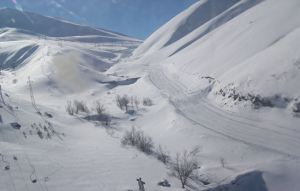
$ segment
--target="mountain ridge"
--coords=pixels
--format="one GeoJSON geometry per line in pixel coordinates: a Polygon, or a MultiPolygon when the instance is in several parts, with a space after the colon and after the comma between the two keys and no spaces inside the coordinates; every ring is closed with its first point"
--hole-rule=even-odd
{"type": "Polygon", "coordinates": [[[68,21],[59,19],[52,17],[42,15],[35,13],[25,11],[23,12],[15,9],[9,8],[2,8],[0,11],[0,20],[2,21],[0,24],[0,28],[11,28],[22,29],[26,30],[47,36],[52,37],[58,37],[79,36],[83,36],[94,35],[112,37],[117,38],[122,37],[127,38],[134,41],[134,38],[127,35],[124,35],[120,33],[116,33],[112,31],[98,28],[94,28],[89,26],[83,25],[68,21]]]}
{"type": "Polygon", "coordinates": [[[299,48],[294,42],[299,41],[300,16],[299,11],[300,5],[299,1],[293,0],[284,2],[273,0],[251,0],[231,1],[234,5],[222,8],[223,12],[216,15],[209,13],[203,13],[201,7],[210,2],[214,5],[214,1],[199,1],[160,28],[147,39],[134,51],[133,56],[121,65],[116,66],[116,70],[122,71],[131,70],[133,75],[137,75],[153,65],[158,65],[175,80],[195,91],[203,89],[211,89],[207,96],[214,102],[218,102],[224,107],[244,104],[259,107],[283,108],[287,109],[294,108],[300,95],[299,88],[300,72],[297,67],[299,56],[299,48]],[[192,15],[203,14],[204,18],[212,18],[202,23],[192,15]],[[181,27],[191,25],[191,28],[178,36],[174,34],[182,32],[181,27]],[[215,80],[209,83],[205,76],[215,80]],[[281,71],[285,71],[284,75],[281,71]]]}

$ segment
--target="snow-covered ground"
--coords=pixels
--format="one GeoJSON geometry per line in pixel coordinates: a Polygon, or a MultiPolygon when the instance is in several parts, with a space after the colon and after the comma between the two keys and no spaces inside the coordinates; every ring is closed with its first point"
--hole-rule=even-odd
{"type": "MultiPolygon", "coordinates": [[[[0,111],[2,122],[0,129],[0,190],[67,190],[109,190],[138,190],[136,179],[141,176],[146,183],[146,190],[180,190],[180,182],[170,175],[170,170],[153,156],[144,154],[133,148],[121,146],[120,141],[124,133],[133,126],[144,131],[146,135],[151,136],[156,148],[159,144],[174,157],[176,153],[197,147],[201,149],[198,158],[201,167],[197,172],[198,176],[189,181],[189,190],[270,191],[299,191],[300,163],[300,121],[297,105],[299,101],[299,48],[300,4],[298,0],[281,1],[277,0],[225,0],[223,4],[216,0],[204,0],[198,2],[163,26],[136,49],[140,41],[118,34],[84,27],[86,34],[66,35],[66,31],[81,26],[50,19],[48,23],[57,22],[64,28],[64,34],[43,34],[42,30],[30,29],[31,25],[22,20],[22,27],[6,24],[0,31],[0,60],[3,70],[0,77],[4,102],[0,111]],[[136,97],[140,99],[149,98],[153,100],[153,106],[145,106],[141,104],[134,114],[126,114],[116,106],[115,100],[117,95],[126,95],[136,97]],[[88,114],[81,113],[71,117],[66,111],[67,101],[83,100],[92,111],[88,114]],[[109,128],[95,119],[95,101],[99,101],[105,106],[106,112],[112,117],[109,128]],[[171,188],[163,188],[156,184],[163,179],[167,179],[171,183],[171,188]],[[36,107],[30,97],[29,76],[36,107]],[[19,130],[12,127],[12,122],[22,125],[19,130]]],[[[16,13],[6,10],[1,14],[13,16],[15,21],[19,18],[16,13]]],[[[34,21],[39,21],[39,16],[33,15],[34,21]]]]}

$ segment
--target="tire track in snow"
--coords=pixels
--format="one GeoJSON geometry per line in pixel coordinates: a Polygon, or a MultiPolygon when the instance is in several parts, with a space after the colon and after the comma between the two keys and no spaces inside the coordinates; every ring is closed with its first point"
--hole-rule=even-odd
{"type": "Polygon", "coordinates": [[[208,104],[200,96],[197,98],[188,94],[185,87],[181,84],[179,84],[174,81],[169,79],[162,69],[155,69],[155,68],[149,71],[149,78],[151,82],[167,96],[170,102],[177,110],[179,114],[198,125],[213,132],[233,140],[261,149],[270,151],[292,158],[299,158],[300,154],[295,151],[300,145],[300,135],[295,132],[289,132],[290,128],[286,127],[286,131],[282,126],[274,125],[284,131],[274,129],[272,124],[268,124],[263,119],[259,120],[251,120],[247,118],[235,116],[230,118],[226,112],[217,111],[208,104]],[[269,127],[264,127],[267,125],[272,125],[269,127]]]}

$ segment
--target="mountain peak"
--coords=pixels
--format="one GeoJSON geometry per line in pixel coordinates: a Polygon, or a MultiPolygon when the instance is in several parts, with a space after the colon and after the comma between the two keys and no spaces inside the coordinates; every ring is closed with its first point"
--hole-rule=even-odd
{"type": "Polygon", "coordinates": [[[112,32],[101,29],[97,29],[87,26],[76,24],[71,22],[50,17],[41,15],[34,13],[25,11],[23,12],[15,9],[9,8],[0,8],[0,18],[1,22],[0,24],[0,28],[12,28],[21,29],[29,31],[51,37],[58,37],[79,36],[83,36],[94,35],[110,37],[123,37],[126,35],[122,35],[112,32]]]}

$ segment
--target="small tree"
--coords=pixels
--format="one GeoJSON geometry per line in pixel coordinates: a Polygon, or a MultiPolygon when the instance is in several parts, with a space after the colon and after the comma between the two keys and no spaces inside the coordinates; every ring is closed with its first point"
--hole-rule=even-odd
{"type": "Polygon", "coordinates": [[[136,97],[134,97],[133,100],[133,105],[135,106],[136,110],[139,110],[140,100],[136,97]]]}
{"type": "Polygon", "coordinates": [[[125,108],[125,111],[128,112],[130,100],[129,99],[125,94],[122,98],[122,101],[125,108]]]}
{"type": "Polygon", "coordinates": [[[143,101],[143,105],[146,106],[152,106],[153,105],[153,101],[149,98],[144,98],[143,101]]]}
{"type": "Polygon", "coordinates": [[[157,159],[165,164],[168,164],[170,160],[170,157],[168,152],[163,149],[161,145],[160,144],[156,151],[156,155],[157,159]]]}
{"type": "Polygon", "coordinates": [[[122,110],[124,109],[124,107],[122,101],[122,97],[119,95],[117,95],[116,98],[116,103],[118,107],[122,110]]]}
{"type": "Polygon", "coordinates": [[[106,109],[105,109],[104,105],[103,105],[98,101],[96,101],[95,104],[96,108],[95,109],[98,115],[103,115],[106,109]]]}
{"type": "Polygon", "coordinates": [[[127,112],[128,112],[130,100],[127,95],[122,96],[122,97],[119,95],[117,95],[116,98],[116,103],[118,107],[122,110],[126,109],[124,110],[127,112]]]}
{"type": "Polygon", "coordinates": [[[121,141],[122,144],[124,145],[128,145],[133,146],[137,148],[141,151],[147,154],[151,154],[153,151],[154,144],[151,137],[145,135],[143,131],[141,130],[136,130],[133,126],[132,129],[130,131],[126,131],[121,141]]]}
{"type": "Polygon", "coordinates": [[[182,152],[184,153],[177,153],[175,160],[176,161],[171,162],[169,167],[173,175],[179,179],[183,188],[185,188],[186,185],[188,180],[198,168],[199,164],[195,153],[186,151],[182,152]]]}
{"type": "Polygon", "coordinates": [[[69,101],[67,102],[66,111],[67,111],[69,115],[74,115],[75,112],[75,108],[73,106],[71,101],[69,101]]]}
{"type": "Polygon", "coordinates": [[[83,101],[74,100],[73,105],[74,103],[75,113],[78,114],[80,112],[89,113],[89,110],[85,102],[83,101]]]}

